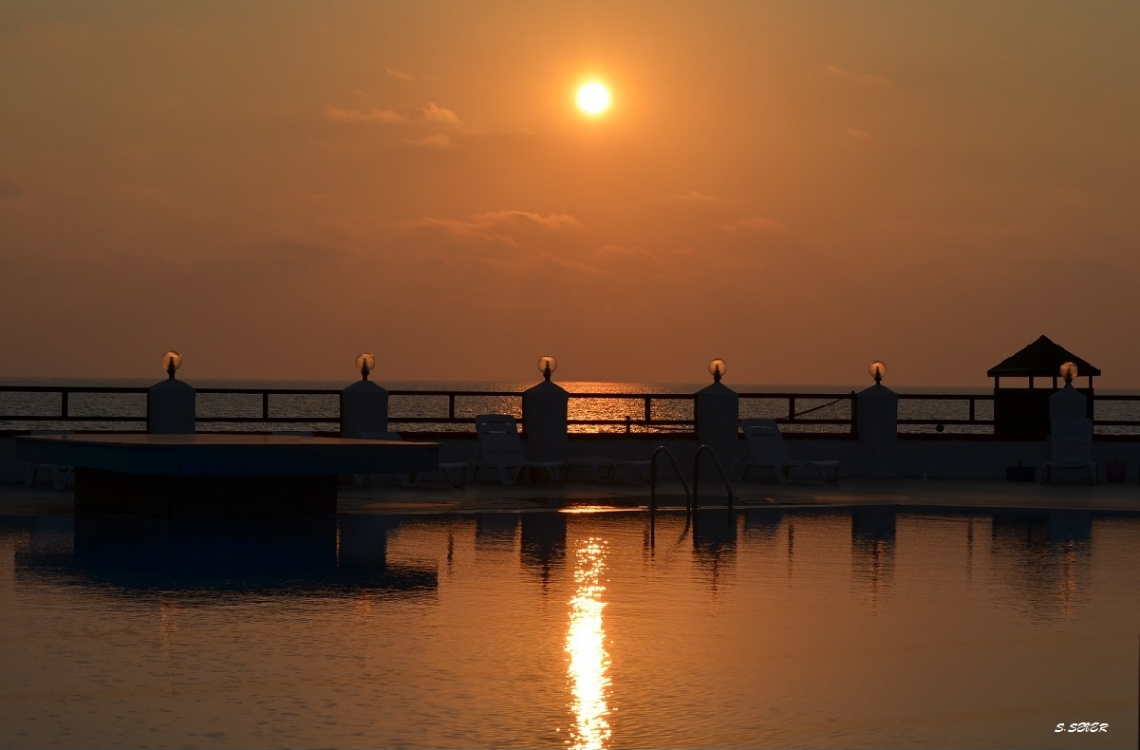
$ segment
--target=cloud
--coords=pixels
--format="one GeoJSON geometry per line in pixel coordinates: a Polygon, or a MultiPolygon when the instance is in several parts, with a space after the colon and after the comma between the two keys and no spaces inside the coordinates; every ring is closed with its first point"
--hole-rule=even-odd
{"type": "Polygon", "coordinates": [[[13,182],[2,182],[0,185],[0,203],[10,203],[18,201],[24,198],[25,192],[21,186],[13,182]]]}
{"type": "Polygon", "coordinates": [[[330,205],[334,203],[334,197],[330,193],[320,192],[306,192],[304,193],[298,193],[293,196],[293,200],[304,205],[319,206],[330,205]]]}
{"type": "Polygon", "coordinates": [[[465,122],[453,111],[439,106],[434,101],[419,109],[423,122],[434,123],[451,127],[457,132],[465,136],[482,135],[488,134],[478,128],[465,122]]]}
{"type": "Polygon", "coordinates": [[[870,138],[870,134],[868,131],[852,127],[848,127],[845,131],[846,134],[851,137],[858,140],[865,140],[870,138]]]}
{"type": "Polygon", "coordinates": [[[325,109],[325,118],[333,122],[344,123],[377,123],[392,124],[406,122],[408,118],[393,110],[379,110],[375,106],[366,111],[340,109],[332,105],[327,105],[325,109]]]}
{"type": "Polygon", "coordinates": [[[430,122],[435,122],[459,126],[461,121],[453,111],[440,107],[436,103],[432,102],[427,106],[420,109],[423,114],[423,119],[430,122]]]}
{"type": "Polygon", "coordinates": [[[760,217],[746,217],[721,225],[721,228],[728,231],[756,231],[771,234],[787,234],[787,228],[779,222],[773,220],[760,217]]]}
{"type": "Polygon", "coordinates": [[[607,270],[588,265],[579,261],[569,259],[561,258],[549,252],[545,252],[537,256],[534,260],[541,264],[548,264],[556,266],[561,269],[583,273],[591,276],[602,277],[613,276],[612,272],[607,270]]]}
{"type": "Polygon", "coordinates": [[[386,67],[385,72],[390,77],[402,81],[431,81],[436,80],[434,76],[428,73],[416,74],[404,72],[390,67],[386,67]]]}
{"type": "Polygon", "coordinates": [[[681,194],[670,194],[663,197],[667,200],[690,203],[712,203],[719,202],[720,198],[714,196],[710,196],[694,190],[681,194]]]}
{"type": "Polygon", "coordinates": [[[651,251],[645,248],[637,246],[631,247],[619,245],[604,245],[598,249],[597,254],[602,257],[627,258],[645,258],[656,260],[656,255],[651,251]]]}
{"type": "Polygon", "coordinates": [[[892,88],[896,85],[886,76],[851,71],[829,64],[817,67],[816,71],[822,74],[848,81],[864,86],[873,87],[892,88]]]}
{"type": "Polygon", "coordinates": [[[36,202],[29,192],[21,185],[15,182],[8,181],[0,182],[0,207],[7,208],[23,209],[35,207],[36,202]]]}
{"type": "Polygon", "coordinates": [[[511,232],[527,228],[538,228],[546,231],[557,232],[582,229],[583,225],[575,218],[567,214],[552,214],[545,216],[536,213],[517,210],[501,210],[475,215],[468,221],[453,219],[422,218],[410,223],[411,227],[425,229],[437,229],[460,237],[486,239],[494,240],[508,244],[517,244],[511,232]]]}
{"type": "MultiPolygon", "coordinates": [[[[332,254],[328,247],[285,239],[280,239],[250,246],[244,254],[247,260],[252,259],[254,266],[261,267],[267,262],[275,265],[286,264],[292,266],[318,266],[326,262],[332,254]]],[[[231,261],[244,255],[240,253],[227,256],[227,261],[231,261]]]]}
{"type": "Polygon", "coordinates": [[[405,139],[405,143],[415,146],[429,148],[446,149],[455,147],[449,135],[445,134],[437,134],[417,139],[405,139]]]}

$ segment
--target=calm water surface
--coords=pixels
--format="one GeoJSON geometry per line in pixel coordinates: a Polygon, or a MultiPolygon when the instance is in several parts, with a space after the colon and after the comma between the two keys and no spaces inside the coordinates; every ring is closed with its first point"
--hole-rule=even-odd
{"type": "Polygon", "coordinates": [[[661,514],[652,528],[645,513],[512,513],[442,516],[344,516],[327,524],[224,530],[199,522],[118,522],[66,517],[0,517],[0,745],[8,747],[931,747],[1120,748],[1137,746],[1140,520],[1069,513],[940,515],[873,510],[792,513],[768,509],[729,515],[702,515],[694,531],[681,515],[661,514]],[[1107,734],[1056,734],[1056,724],[1107,721],[1107,734]]]}

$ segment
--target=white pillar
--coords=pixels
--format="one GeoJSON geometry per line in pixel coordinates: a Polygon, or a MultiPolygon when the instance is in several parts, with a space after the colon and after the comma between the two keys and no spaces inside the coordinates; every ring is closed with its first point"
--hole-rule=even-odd
{"type": "Polygon", "coordinates": [[[1088,414],[1086,396],[1075,389],[1070,382],[1049,397],[1049,406],[1051,424],[1059,418],[1086,418],[1088,414]]]}
{"type": "Polygon", "coordinates": [[[898,414],[898,394],[879,383],[856,394],[857,427],[859,438],[862,475],[869,477],[893,477],[897,474],[898,414]]]}
{"type": "Polygon", "coordinates": [[[366,433],[379,433],[388,431],[387,425],[388,411],[388,391],[371,381],[363,380],[354,383],[341,391],[340,404],[341,437],[359,438],[366,433]]]}
{"type": "Polygon", "coordinates": [[[196,390],[185,382],[172,378],[157,383],[149,388],[147,400],[148,405],[147,424],[147,432],[154,434],[186,434],[195,432],[195,416],[196,390]]]}
{"type": "Polygon", "coordinates": [[[730,472],[731,462],[739,457],[740,449],[739,434],[739,397],[737,393],[720,382],[715,382],[695,393],[695,416],[699,441],[711,447],[725,470],[730,472]]]}
{"type": "Polygon", "coordinates": [[[568,443],[568,405],[569,393],[561,387],[550,381],[546,381],[526,390],[523,395],[523,415],[524,429],[528,437],[528,453],[531,460],[536,461],[562,460],[566,458],[568,443]]]}

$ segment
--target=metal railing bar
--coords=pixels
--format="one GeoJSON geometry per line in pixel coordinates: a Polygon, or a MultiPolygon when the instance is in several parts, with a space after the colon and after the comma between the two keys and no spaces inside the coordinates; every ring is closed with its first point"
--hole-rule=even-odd
{"type": "MultiPolygon", "coordinates": [[[[739,392],[745,415],[785,413],[776,420],[784,425],[799,425],[807,428],[827,426],[846,427],[853,433],[857,406],[855,394],[798,392],[792,393],[739,392]],[[850,402],[850,417],[814,418],[804,416],[841,403],[850,402]],[[805,400],[828,400],[796,414],[796,404],[805,400]],[[752,408],[758,400],[772,401],[774,407],[752,408]]],[[[134,422],[146,420],[145,413],[137,415],[75,413],[76,409],[86,412],[88,399],[76,399],[74,395],[144,396],[150,388],[143,386],[37,385],[0,385],[0,394],[58,394],[58,403],[43,405],[57,414],[0,414],[0,422],[134,422]]],[[[655,400],[696,403],[694,393],[619,393],[590,391],[568,394],[572,401],[640,402],[635,411],[612,418],[567,420],[570,426],[673,432],[691,431],[696,427],[693,419],[654,419],[655,400]]],[[[211,423],[333,423],[339,421],[339,408],[328,404],[328,414],[293,417],[271,417],[269,406],[270,396],[334,397],[341,393],[340,389],[218,387],[207,386],[195,389],[201,394],[260,398],[260,416],[200,416],[199,421],[211,423]]],[[[523,391],[427,389],[423,390],[391,389],[388,394],[399,399],[447,398],[447,416],[432,414],[435,407],[425,409],[430,416],[390,416],[389,421],[406,425],[427,424],[470,425],[474,416],[456,416],[456,410],[475,412],[461,400],[486,398],[514,400],[509,409],[518,411],[523,391]]],[[[899,426],[989,426],[994,424],[994,418],[978,418],[978,403],[988,414],[996,398],[991,394],[940,394],[900,393],[900,405],[941,401],[950,404],[966,402],[969,417],[903,417],[898,420],[899,426]]],[[[1140,396],[1120,394],[1095,395],[1092,402],[1121,403],[1140,403],[1140,396]]],[[[1116,419],[1095,419],[1097,427],[1140,427],[1140,420],[1116,419]]],[[[285,410],[292,404],[274,401],[274,409],[285,410]]],[[[131,408],[138,408],[138,402],[132,398],[131,408]]]]}
{"type": "Polygon", "coordinates": [[[701,455],[706,453],[712,457],[713,461],[722,478],[728,494],[728,510],[733,511],[734,493],[729,479],[713,449],[708,444],[703,444],[698,447],[694,459],[694,467],[692,501],[692,511],[694,515],[699,508],[699,484],[701,455]]]}
{"type": "Polygon", "coordinates": [[[663,454],[669,458],[680,481],[684,489],[686,498],[686,509],[688,514],[692,500],[692,496],[687,483],[684,478],[678,462],[672,452],[665,446],[659,445],[654,451],[651,457],[651,493],[649,509],[651,514],[655,513],[657,508],[656,503],[657,466],[659,456],[663,454]]]}
{"type": "Polygon", "coordinates": [[[150,390],[146,387],[131,386],[23,386],[0,385],[0,393],[8,392],[23,393],[59,393],[63,392],[80,393],[130,393],[145,394],[150,390]]]}
{"type": "Polygon", "coordinates": [[[66,416],[58,415],[0,415],[0,422],[25,421],[58,421],[81,422],[87,421],[92,422],[122,421],[127,422],[146,422],[146,415],[131,416],[111,415],[106,416],[94,415],[70,415],[66,416]]]}
{"type": "Polygon", "coordinates": [[[897,424],[927,424],[934,425],[938,424],[949,425],[994,425],[994,419],[954,419],[948,418],[944,419],[930,418],[917,419],[899,418],[897,424]]]}
{"type": "Polygon", "coordinates": [[[898,396],[900,400],[936,400],[959,401],[973,400],[984,401],[993,401],[995,397],[991,394],[915,394],[899,393],[898,396]]]}
{"type": "Polygon", "coordinates": [[[844,396],[828,403],[807,409],[803,411],[796,413],[793,418],[799,421],[799,417],[832,406],[841,402],[850,400],[850,396],[844,396]]]}

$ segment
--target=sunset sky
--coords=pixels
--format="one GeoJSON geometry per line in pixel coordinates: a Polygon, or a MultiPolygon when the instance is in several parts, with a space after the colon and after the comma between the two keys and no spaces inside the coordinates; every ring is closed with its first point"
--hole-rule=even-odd
{"type": "Polygon", "coordinates": [[[1138,2],[578,3],[522,2],[62,2],[15,0],[0,5],[0,376],[158,377],[161,354],[170,347],[185,355],[184,378],[346,378],[359,351],[377,354],[376,380],[530,380],[539,355],[554,354],[563,380],[701,381],[713,356],[728,361],[727,383],[820,385],[869,382],[867,363],[885,360],[888,385],[988,385],[984,371],[1044,333],[1103,370],[1102,387],[1140,387],[1140,349],[1132,336],[1140,309],[1140,10],[1138,2]],[[609,87],[611,105],[593,117],[578,109],[577,90],[591,80],[609,87]]]}

